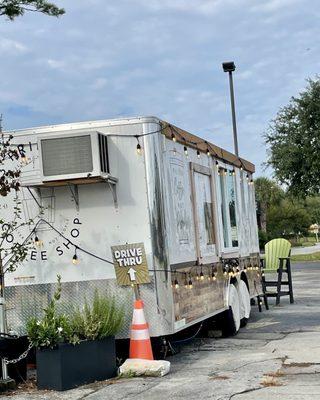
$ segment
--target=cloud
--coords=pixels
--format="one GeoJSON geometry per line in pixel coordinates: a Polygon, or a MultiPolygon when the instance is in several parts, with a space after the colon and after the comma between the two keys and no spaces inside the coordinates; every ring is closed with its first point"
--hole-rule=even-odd
{"type": "Polygon", "coordinates": [[[0,38],[0,49],[2,56],[7,55],[17,55],[24,54],[28,52],[28,48],[25,45],[18,41],[6,38],[2,37],[4,38],[0,38]]]}

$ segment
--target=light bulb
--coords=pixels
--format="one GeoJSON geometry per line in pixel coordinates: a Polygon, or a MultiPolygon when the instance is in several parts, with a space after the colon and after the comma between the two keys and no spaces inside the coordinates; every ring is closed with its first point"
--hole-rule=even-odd
{"type": "Polygon", "coordinates": [[[201,270],[200,276],[200,280],[204,280],[204,275],[202,271],[201,270]]]}
{"type": "Polygon", "coordinates": [[[184,146],[184,152],[187,157],[188,155],[188,150],[186,146],[184,146]]]}
{"type": "Polygon", "coordinates": [[[197,157],[200,158],[200,152],[201,151],[197,150],[197,157]]]}
{"type": "Polygon", "coordinates": [[[207,148],[207,156],[210,157],[211,155],[209,148],[207,148]]]}
{"type": "Polygon", "coordinates": [[[192,289],[193,287],[192,280],[190,279],[188,283],[189,289],[192,289]]]}
{"type": "Polygon", "coordinates": [[[179,284],[177,279],[176,278],[174,282],[174,286],[177,290],[179,288],[179,284]]]}
{"type": "Polygon", "coordinates": [[[76,253],[75,253],[72,260],[72,263],[75,265],[79,264],[79,260],[76,253]]]}
{"type": "Polygon", "coordinates": [[[176,142],[176,138],[174,134],[172,132],[171,139],[175,142],[176,142]]]}
{"type": "Polygon", "coordinates": [[[37,247],[40,247],[42,243],[41,239],[40,241],[37,235],[36,237],[35,235],[34,242],[37,247]]]}
{"type": "Polygon", "coordinates": [[[136,153],[139,155],[143,154],[142,153],[142,148],[139,142],[136,147],[136,153]]]}
{"type": "Polygon", "coordinates": [[[212,273],[212,281],[216,281],[216,277],[214,273],[212,273]]]}

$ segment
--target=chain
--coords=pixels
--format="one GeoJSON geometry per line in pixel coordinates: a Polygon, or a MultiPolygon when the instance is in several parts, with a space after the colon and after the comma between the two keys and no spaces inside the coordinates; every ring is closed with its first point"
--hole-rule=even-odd
{"type": "Polygon", "coordinates": [[[16,359],[8,360],[7,358],[3,358],[4,361],[6,365],[11,364],[15,364],[22,360],[22,359],[26,358],[29,352],[33,346],[32,342],[31,344],[30,342],[29,345],[27,349],[17,358],[16,359]]]}

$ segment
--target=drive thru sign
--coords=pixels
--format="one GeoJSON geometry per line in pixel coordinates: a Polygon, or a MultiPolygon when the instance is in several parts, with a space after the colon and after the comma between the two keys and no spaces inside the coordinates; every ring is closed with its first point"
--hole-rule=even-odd
{"type": "Polygon", "coordinates": [[[143,243],[135,243],[133,244],[129,244],[111,247],[117,281],[119,285],[125,285],[149,283],[150,279],[146,257],[145,251],[143,243]]]}

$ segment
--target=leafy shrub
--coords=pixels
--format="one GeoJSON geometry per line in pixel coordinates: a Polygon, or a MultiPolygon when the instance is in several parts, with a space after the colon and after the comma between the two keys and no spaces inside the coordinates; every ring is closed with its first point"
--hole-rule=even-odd
{"type": "Polygon", "coordinates": [[[78,344],[82,340],[90,340],[101,339],[116,334],[122,326],[124,318],[124,310],[116,305],[115,299],[104,296],[100,296],[98,292],[95,292],[93,302],[91,307],[86,300],[82,312],[78,309],[74,311],[71,315],[61,314],[57,312],[56,303],[60,300],[61,294],[61,276],[57,275],[58,283],[57,288],[47,308],[44,309],[44,317],[40,320],[34,317],[29,320],[27,324],[27,331],[30,342],[37,348],[54,348],[60,343],[65,343],[78,344]]]}
{"type": "Polygon", "coordinates": [[[80,339],[85,339],[89,340],[102,339],[108,336],[114,335],[122,326],[124,318],[124,310],[117,307],[114,298],[104,297],[100,296],[96,290],[95,292],[93,302],[91,307],[86,301],[82,312],[78,309],[73,315],[71,319],[71,324],[75,332],[79,334],[80,339]]]}

